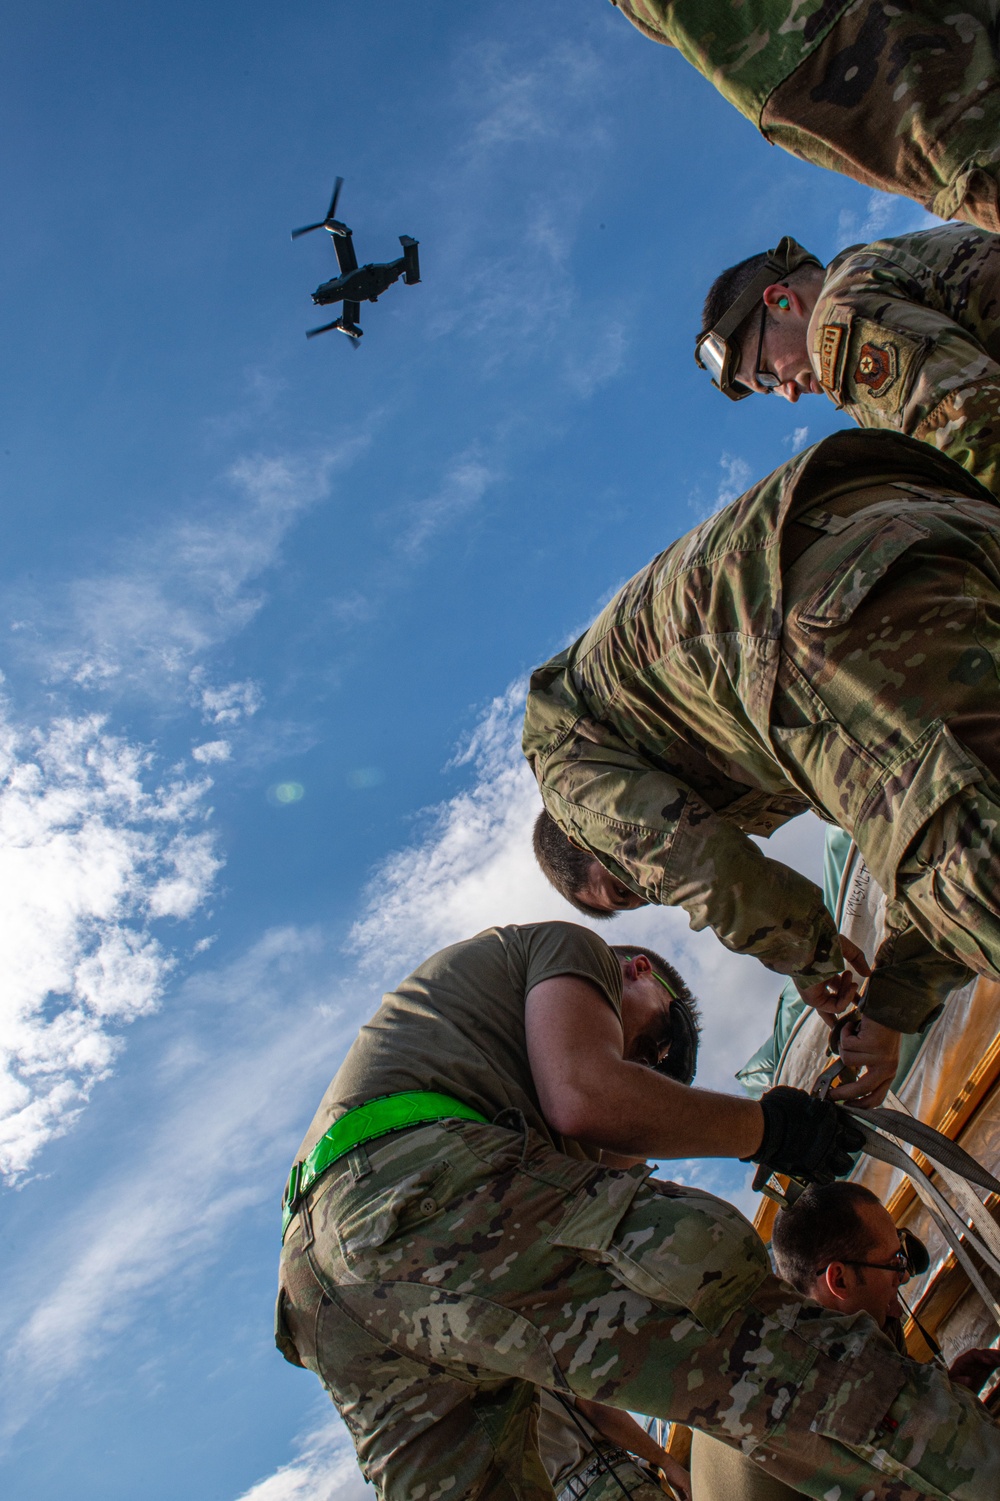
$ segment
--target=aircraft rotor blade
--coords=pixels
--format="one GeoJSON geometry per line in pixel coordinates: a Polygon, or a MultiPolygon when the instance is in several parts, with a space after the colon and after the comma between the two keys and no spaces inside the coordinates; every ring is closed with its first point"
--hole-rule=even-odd
{"type": "Polygon", "coordinates": [[[317,229],[325,227],[325,221],[302,227],[297,229],[291,233],[292,240],[317,229]]]}
{"type": "Polygon", "coordinates": [[[335,186],[325,223],[335,218],[337,204],[344,179],[338,175],[335,182],[335,186]]]}
{"type": "Polygon", "coordinates": [[[340,321],[339,319],[327,324],[313,329],[306,332],[307,339],[310,339],[324,332],[339,328],[340,326],[340,321]]]}

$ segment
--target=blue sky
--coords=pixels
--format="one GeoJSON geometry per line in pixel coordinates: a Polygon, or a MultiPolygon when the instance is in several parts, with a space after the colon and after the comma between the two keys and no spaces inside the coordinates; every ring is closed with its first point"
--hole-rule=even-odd
{"type": "MultiPolygon", "coordinates": [[[[799,448],[841,425],[826,401],[726,403],[695,370],[690,353],[701,297],[715,271],[791,232],[818,253],[930,222],[920,211],[811,168],[769,147],[677,56],[644,40],[602,0],[509,0],[505,6],[316,4],[38,3],[9,21],[0,100],[4,123],[1,375],[0,784],[0,1170],[3,1174],[0,1489],[15,1499],[346,1501],[366,1493],[318,1384],[273,1351],[270,1328],[282,1177],[325,1084],[383,988],[436,948],[491,923],[569,915],[533,869],[526,837],[538,798],[515,749],[524,676],[587,623],[613,589],[672,539],[799,448]],[[393,258],[402,232],[419,238],[423,282],[364,308],[362,349],[333,334],[307,344],[312,289],[334,271],[326,235],[290,242],[289,229],[323,214],[337,173],[346,179],[340,206],[363,260],[393,258]]],[[[722,1087],[768,1029],[776,984],[668,911],[622,919],[619,932],[671,950],[703,999],[708,1024],[701,1080],[722,1087]]],[[[818,875],[818,825],[800,819],[780,836],[780,855],[818,875]]],[[[749,1201],[742,1168],[684,1163],[669,1170],[749,1201]]]]}

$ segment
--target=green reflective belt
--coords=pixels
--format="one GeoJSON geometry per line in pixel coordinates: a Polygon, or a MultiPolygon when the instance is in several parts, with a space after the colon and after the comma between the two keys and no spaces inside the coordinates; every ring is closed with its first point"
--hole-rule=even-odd
{"type": "Polygon", "coordinates": [[[487,1118],[478,1111],[445,1094],[421,1091],[406,1091],[372,1100],[347,1112],[317,1142],[303,1161],[294,1164],[283,1197],[282,1240],[301,1200],[327,1168],[353,1148],[376,1138],[415,1125],[453,1118],[487,1123],[487,1118]]]}

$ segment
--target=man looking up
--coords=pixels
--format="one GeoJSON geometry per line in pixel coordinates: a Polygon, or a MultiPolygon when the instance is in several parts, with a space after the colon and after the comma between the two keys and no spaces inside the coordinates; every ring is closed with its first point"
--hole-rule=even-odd
{"type": "Polygon", "coordinates": [[[383,1501],[477,1497],[477,1501],[553,1501],[537,1445],[538,1389],[690,1423],[766,1462],[778,1476],[816,1497],[867,1495],[871,1501],[915,1501],[919,1497],[993,1501],[1000,1488],[1000,1431],[945,1374],[906,1362],[875,1329],[818,1308],[772,1277],[763,1245],[739,1211],[706,1193],[648,1180],[647,1157],[734,1156],[760,1158],[807,1179],[843,1173],[860,1138],[840,1107],[794,1090],[768,1092],[759,1103],[697,1089],[670,1075],[684,982],[650,950],[610,950],[595,933],[566,923],[492,928],[429,959],[387,996],[352,1046],[306,1134],[288,1184],[275,1337],[287,1359],[317,1371],[348,1425],[364,1472],[383,1501]]]}
{"type": "Polygon", "coordinates": [[[967,0],[955,11],[929,0],[910,0],[904,5],[887,0],[741,0],[611,0],[650,39],[673,46],[773,143],[808,161],[840,172],[874,188],[907,195],[943,219],[959,218],[989,230],[1000,230],[1000,87],[996,64],[997,0],[967,0]]]}
{"type": "Polygon", "coordinates": [[[662,553],[620,590],[584,636],[532,674],[522,741],[551,820],[588,859],[586,887],[568,890],[558,869],[546,870],[560,890],[592,912],[647,902],[684,906],[693,928],[711,927],[725,945],[791,977],[814,1005],[817,985],[838,1002],[844,951],[816,884],[763,854],[749,835],[765,835],[808,807],[852,834],[874,878],[891,899],[886,933],[861,1005],[879,1061],[858,1083],[839,1086],[841,1098],[881,1099],[898,1065],[898,1032],[920,1030],[969,971],[1000,978],[1000,507],[966,472],[929,447],[895,434],[846,430],[805,451],[662,553]]]}
{"type": "MultiPolygon", "coordinates": [[[[860,1184],[848,1181],[808,1187],[790,1207],[777,1215],[772,1234],[772,1253],[778,1276],[823,1307],[846,1316],[867,1313],[900,1351],[905,1353],[898,1290],[913,1274],[908,1251],[890,1215],[875,1194],[860,1184]]],[[[792,1501],[799,1493],[767,1476],[741,1454],[696,1432],[692,1446],[692,1480],[695,1501],[792,1501]]],[[[1000,1364],[1000,1350],[974,1349],[963,1352],[950,1366],[950,1379],[977,1393],[1000,1364]]]]}
{"type": "Polygon", "coordinates": [[[1000,237],[954,224],[843,250],[827,268],[787,236],[775,250],[751,257],[719,275],[706,298],[695,356],[730,398],[775,393],[794,403],[803,395],[824,393],[862,426],[892,428],[934,445],[966,468],[996,494],[1000,493],[1000,237]]]}

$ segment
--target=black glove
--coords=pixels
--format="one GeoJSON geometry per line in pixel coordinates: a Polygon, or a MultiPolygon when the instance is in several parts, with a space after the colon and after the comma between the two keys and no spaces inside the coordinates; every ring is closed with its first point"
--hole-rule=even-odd
{"type": "Polygon", "coordinates": [[[764,1093],[759,1102],[764,1112],[764,1135],[760,1146],[754,1154],[741,1160],[754,1162],[807,1183],[828,1183],[850,1171],[853,1155],[864,1145],[864,1136],[845,1111],[832,1101],[820,1099],[794,1087],[778,1086],[764,1093]]]}

